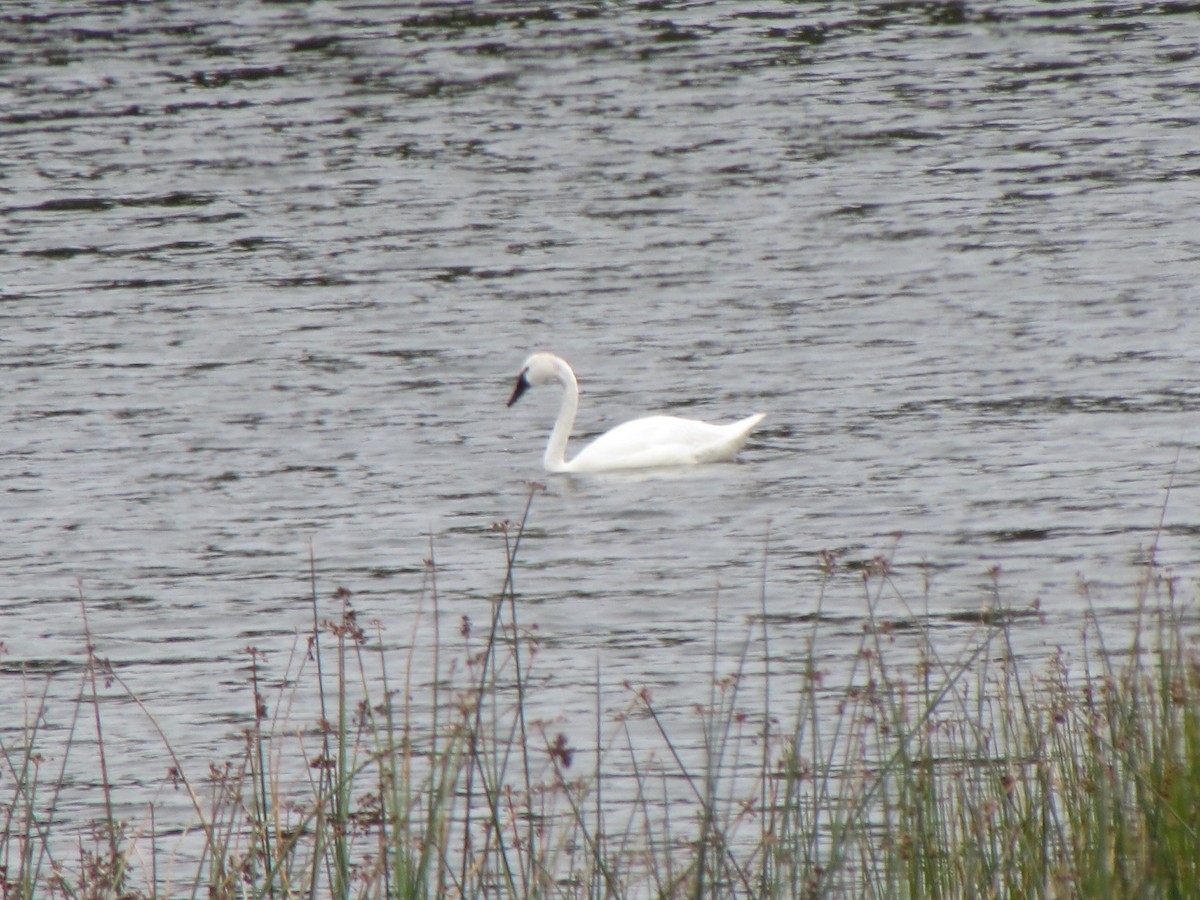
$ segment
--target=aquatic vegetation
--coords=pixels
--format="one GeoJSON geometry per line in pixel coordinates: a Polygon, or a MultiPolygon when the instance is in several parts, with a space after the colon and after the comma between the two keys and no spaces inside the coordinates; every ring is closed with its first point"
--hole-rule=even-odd
{"type": "Polygon", "coordinates": [[[1085,624],[1086,643],[1030,668],[1013,649],[1015,629],[1039,625],[1038,608],[1008,609],[997,576],[991,605],[952,646],[918,612],[901,622],[878,614],[882,602],[902,595],[899,580],[884,556],[852,567],[831,553],[821,558],[825,581],[857,577],[864,587],[861,633],[847,679],[822,672],[818,649],[829,623],[822,589],[814,599],[805,654],[785,662],[772,654],[764,568],[763,604],[733,659],[718,654],[719,599],[714,603],[713,650],[690,712],[659,707],[652,684],[624,684],[615,709],[597,671],[595,723],[583,734],[536,714],[538,692],[552,683],[539,668],[540,637],[525,624],[512,581],[530,505],[519,521],[495,526],[508,562],[488,620],[442,631],[436,560],[426,560],[422,605],[407,626],[410,642],[434,647],[434,672],[414,672],[412,659],[388,649],[383,625],[360,623],[349,591],[337,589],[331,618],[313,590],[313,626],[282,667],[248,647],[243,741],[205,771],[189,771],[158,729],[168,767],[162,787],[192,811],[189,828],[160,828],[155,805],[135,816],[106,773],[113,747],[105,711],[115,692],[154,723],[154,715],[88,640],[71,720],[54,722],[40,692],[52,675],[28,671],[25,721],[0,734],[0,886],[6,898],[59,897],[845,897],[1197,896],[1200,892],[1200,662],[1195,605],[1150,558],[1138,586],[1133,624],[1115,642],[1094,612],[1085,624]],[[103,818],[87,826],[63,813],[66,761],[43,749],[49,728],[68,730],[67,753],[95,755],[103,818]],[[298,722],[291,716],[306,691],[315,695],[320,721],[298,722]]]}

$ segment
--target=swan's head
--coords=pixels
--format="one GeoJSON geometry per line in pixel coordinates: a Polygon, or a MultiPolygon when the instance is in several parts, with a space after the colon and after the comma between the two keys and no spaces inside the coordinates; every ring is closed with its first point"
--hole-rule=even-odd
{"type": "Polygon", "coordinates": [[[576,381],[570,366],[562,358],[549,353],[535,353],[528,357],[519,375],[512,395],[507,405],[511,407],[525,392],[529,387],[557,382],[565,386],[576,381]]]}

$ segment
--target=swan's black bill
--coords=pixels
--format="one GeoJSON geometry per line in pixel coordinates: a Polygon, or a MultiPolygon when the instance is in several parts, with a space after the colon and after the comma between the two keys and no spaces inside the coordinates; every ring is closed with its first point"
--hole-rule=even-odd
{"type": "Polygon", "coordinates": [[[526,376],[526,369],[519,376],[512,395],[507,404],[509,408],[516,402],[530,386],[526,376]]]}

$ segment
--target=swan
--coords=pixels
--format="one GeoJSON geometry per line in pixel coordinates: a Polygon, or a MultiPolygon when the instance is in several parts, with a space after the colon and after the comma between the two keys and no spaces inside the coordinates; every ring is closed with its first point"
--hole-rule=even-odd
{"type": "Polygon", "coordinates": [[[564,390],[562,403],[543,458],[544,469],[553,473],[598,472],[625,469],[692,465],[731,460],[745,443],[751,431],[767,414],[757,413],[731,424],[721,425],[672,416],[656,415],[628,421],[600,436],[569,461],[565,459],[566,448],[578,410],[579,388],[574,371],[565,360],[552,353],[533,353],[525,362],[507,406],[511,408],[530,386],[559,382],[564,390]]]}

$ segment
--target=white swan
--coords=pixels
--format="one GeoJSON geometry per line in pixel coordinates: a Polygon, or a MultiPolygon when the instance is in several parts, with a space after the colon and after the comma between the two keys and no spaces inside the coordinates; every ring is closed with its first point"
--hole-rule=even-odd
{"type": "Polygon", "coordinates": [[[512,406],[530,386],[559,382],[564,390],[563,400],[543,458],[544,469],[558,473],[594,472],[651,467],[682,466],[731,460],[745,443],[751,431],[767,414],[758,413],[728,425],[717,425],[691,419],[659,415],[636,419],[622,424],[599,437],[568,462],[564,457],[578,408],[579,388],[574,372],[564,359],[549,353],[533,353],[525,362],[507,406],[512,406]]]}

